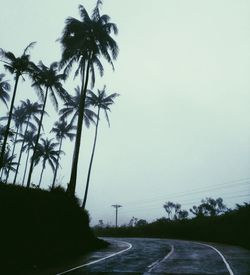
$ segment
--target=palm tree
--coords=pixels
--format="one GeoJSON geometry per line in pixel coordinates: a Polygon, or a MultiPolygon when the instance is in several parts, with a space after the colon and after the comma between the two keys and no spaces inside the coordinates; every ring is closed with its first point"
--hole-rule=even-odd
{"type": "MultiPolygon", "coordinates": [[[[38,102],[33,103],[32,104],[28,98],[26,101],[21,101],[21,105],[24,110],[25,115],[26,113],[27,118],[27,122],[26,127],[24,132],[24,136],[25,136],[28,130],[30,119],[34,119],[37,124],[39,124],[39,117],[38,119],[37,115],[41,114],[42,104],[36,103],[38,102]]],[[[24,143],[25,143],[25,139],[24,139],[20,142],[22,142],[17,166],[13,183],[14,185],[16,182],[16,181],[22,156],[24,143]]],[[[47,114],[46,111],[45,114],[47,114]]],[[[33,130],[35,130],[34,128],[33,130]]]]}
{"type": "Polygon", "coordinates": [[[21,138],[21,139],[16,142],[20,142],[19,141],[24,143],[22,147],[22,151],[25,152],[26,150],[27,154],[27,155],[25,163],[24,173],[23,174],[22,185],[24,185],[26,174],[28,163],[30,152],[30,150],[34,150],[35,142],[37,136],[34,131],[30,130],[32,131],[28,131],[24,134],[20,134],[21,138]]]}
{"type": "Polygon", "coordinates": [[[52,185],[52,189],[54,188],[55,184],[56,177],[59,164],[60,153],[59,152],[61,152],[62,143],[63,139],[68,138],[72,141],[75,136],[75,133],[72,133],[71,131],[76,129],[76,127],[71,124],[67,124],[67,123],[65,120],[61,119],[59,121],[55,122],[54,126],[50,132],[55,134],[56,136],[57,141],[58,139],[59,144],[58,157],[57,155],[56,165],[55,169],[54,174],[52,185]]]}
{"type": "Polygon", "coordinates": [[[46,167],[46,163],[48,162],[51,167],[53,171],[55,171],[56,161],[57,161],[57,157],[60,153],[61,152],[55,149],[58,145],[58,143],[54,143],[53,140],[54,139],[47,139],[41,138],[41,141],[38,146],[36,151],[36,155],[34,157],[35,161],[35,165],[37,165],[40,160],[42,160],[42,170],[40,176],[38,187],[40,188],[41,183],[43,175],[43,173],[46,167]]]}
{"type": "Polygon", "coordinates": [[[5,69],[9,71],[12,74],[14,74],[15,82],[12,98],[10,107],[9,116],[6,129],[6,133],[5,133],[0,156],[0,170],[1,170],[4,153],[6,149],[7,140],[9,133],[10,125],[12,117],[13,108],[14,106],[17,89],[19,78],[25,74],[32,74],[35,68],[35,64],[30,61],[30,55],[28,54],[27,53],[30,48],[34,46],[35,42],[31,42],[24,50],[23,53],[20,57],[16,57],[12,52],[7,52],[2,49],[0,49],[0,55],[4,60],[4,65],[5,69]]]}
{"type": "MultiPolygon", "coordinates": [[[[74,124],[79,114],[79,104],[81,95],[80,94],[80,88],[78,85],[76,89],[75,87],[75,96],[70,96],[68,101],[64,103],[65,108],[64,106],[61,110],[60,108],[59,114],[61,115],[60,118],[61,119],[65,120],[66,119],[70,116],[72,115],[72,117],[70,123],[70,124],[74,124]]],[[[87,102],[85,102],[84,115],[84,117],[83,117],[86,127],[89,128],[91,122],[95,124],[95,122],[94,118],[96,118],[96,116],[95,112],[90,109],[89,108],[90,104],[87,102]]]]}
{"type": "Polygon", "coordinates": [[[0,178],[0,182],[2,182],[2,176],[4,175],[6,176],[9,170],[14,171],[15,171],[15,167],[17,163],[15,162],[14,161],[15,155],[11,155],[9,150],[5,151],[5,152],[2,164],[2,168],[0,178]]]}
{"type": "MultiPolygon", "coordinates": [[[[0,151],[2,147],[2,142],[4,138],[6,131],[6,126],[4,126],[0,125],[0,151]]],[[[9,131],[9,137],[13,138],[14,134],[13,130],[11,128],[9,131]]],[[[7,145],[7,150],[9,150],[8,146],[7,145]]]]}
{"type": "MultiPolygon", "coordinates": [[[[49,68],[47,67],[40,61],[38,66],[38,70],[34,76],[34,83],[31,85],[34,87],[41,93],[43,93],[42,87],[43,88],[45,88],[45,93],[42,110],[38,128],[37,136],[33,153],[33,156],[35,156],[37,148],[40,135],[43,118],[48,94],[48,92],[57,111],[58,108],[58,102],[55,95],[56,92],[58,96],[65,101],[68,97],[68,95],[66,91],[62,86],[61,80],[65,80],[65,75],[63,74],[58,74],[57,72],[58,64],[55,62],[51,64],[49,68]]],[[[29,172],[27,184],[27,188],[28,187],[30,186],[31,178],[34,162],[34,157],[32,157],[29,172]]]]}
{"type": "Polygon", "coordinates": [[[88,103],[95,107],[97,107],[97,120],[95,129],[95,133],[93,146],[88,172],[86,185],[82,208],[85,208],[86,204],[89,185],[90,177],[92,166],[95,150],[98,132],[99,121],[100,117],[100,111],[103,110],[108,123],[110,127],[110,124],[108,115],[108,111],[110,111],[110,107],[113,103],[114,105],[114,99],[119,95],[118,93],[114,93],[110,95],[107,95],[105,90],[107,88],[104,86],[103,90],[98,90],[97,96],[96,94],[89,90],[86,99],[88,103]]]}
{"type": "Polygon", "coordinates": [[[61,68],[65,67],[65,73],[69,72],[75,62],[78,62],[78,67],[74,75],[81,74],[81,92],[77,125],[77,130],[74,150],[70,181],[68,187],[69,194],[73,196],[75,192],[77,175],[77,170],[80,147],[82,128],[86,95],[90,72],[92,76],[92,84],[94,84],[95,77],[94,76],[94,65],[97,66],[102,76],[103,71],[103,67],[99,59],[102,55],[113,67],[112,59],[116,59],[118,55],[118,47],[115,41],[111,36],[111,33],[117,34],[118,31],[116,25],[110,22],[110,17],[107,15],[100,15],[99,10],[99,5],[103,3],[99,0],[98,1],[91,17],[88,14],[85,8],[80,4],[79,8],[81,20],[70,17],[66,19],[66,24],[60,41],[63,49],[61,63],[61,68]]]}
{"type": "Polygon", "coordinates": [[[5,74],[0,74],[0,99],[6,106],[8,108],[7,102],[9,101],[10,97],[8,93],[9,93],[11,87],[9,83],[7,82],[9,81],[4,81],[3,79],[5,76],[5,74]]]}
{"type": "MultiPolygon", "coordinates": [[[[12,119],[14,121],[15,127],[15,136],[13,144],[12,152],[12,156],[13,156],[15,152],[16,142],[17,144],[17,139],[20,129],[22,132],[22,127],[25,123],[34,130],[35,128],[34,124],[29,121],[25,120],[27,119],[27,115],[24,110],[22,106],[18,106],[16,109],[14,106],[13,110],[12,119]]],[[[6,183],[7,182],[9,175],[10,169],[7,173],[6,179],[6,183]]],[[[6,120],[8,119],[8,115],[7,117],[2,117],[0,120],[6,120]]]]}

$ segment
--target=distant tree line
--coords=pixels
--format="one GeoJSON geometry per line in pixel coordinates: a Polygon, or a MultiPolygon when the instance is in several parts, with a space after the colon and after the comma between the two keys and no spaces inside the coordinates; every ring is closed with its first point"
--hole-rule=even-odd
{"type": "Polygon", "coordinates": [[[5,106],[8,110],[6,116],[0,118],[0,182],[18,184],[28,187],[41,187],[43,182],[43,175],[48,166],[52,169],[54,175],[50,187],[55,188],[60,161],[63,151],[63,140],[68,139],[75,142],[72,152],[72,163],[69,183],[66,190],[70,196],[74,196],[76,187],[79,154],[82,139],[83,123],[89,128],[92,123],[95,127],[95,133],[88,171],[85,192],[82,207],[84,208],[86,204],[88,189],[98,133],[98,127],[102,110],[109,124],[108,112],[118,93],[107,94],[106,87],[95,92],[89,89],[95,87],[96,69],[102,77],[105,71],[101,61],[105,60],[114,68],[113,60],[118,57],[118,46],[112,35],[118,33],[117,26],[111,22],[108,15],[99,13],[102,0],[98,0],[90,16],[87,11],[82,5],[79,6],[80,20],[70,17],[66,19],[60,42],[62,47],[62,59],[47,66],[41,61],[37,64],[31,61],[30,50],[35,46],[36,42],[32,42],[25,48],[21,56],[17,56],[12,52],[0,49],[0,60],[5,68],[13,77],[13,86],[7,79],[5,74],[0,73],[0,95],[1,111],[5,106]],[[55,135],[53,139],[43,137],[44,129],[43,123],[47,105],[48,96],[58,114],[58,118],[50,132],[55,135]],[[38,102],[31,102],[28,98],[16,103],[16,95],[22,93],[25,98],[25,92],[19,89],[20,79],[26,81],[29,77],[31,84],[38,96],[38,102]],[[70,75],[73,65],[75,69],[74,76],[80,78],[81,86],[75,87],[75,94],[64,89],[63,84],[70,75]],[[40,179],[34,185],[33,170],[41,163],[40,179]],[[8,179],[12,173],[13,180],[8,179]],[[23,174],[19,173],[22,166],[23,174]]]}
{"type": "Polygon", "coordinates": [[[245,203],[242,205],[237,204],[234,209],[227,208],[223,202],[223,198],[212,199],[214,198],[206,198],[201,200],[201,204],[197,206],[193,206],[190,210],[192,217],[189,217],[189,212],[186,210],[181,210],[181,204],[170,202],[166,202],[163,206],[166,211],[167,215],[150,223],[144,219],[132,218],[129,223],[116,228],[109,225],[105,225],[102,220],[93,228],[98,236],[127,237],[144,237],[167,238],[174,238],[190,240],[211,241],[239,245],[250,248],[250,241],[249,237],[250,227],[250,222],[249,218],[250,214],[250,203],[245,203]]]}
{"type": "MultiPolygon", "coordinates": [[[[223,199],[221,198],[214,199],[210,197],[201,200],[201,204],[197,206],[195,205],[190,209],[189,210],[193,215],[197,217],[212,216],[217,216],[222,214],[229,210],[223,202],[223,199]]],[[[186,210],[182,210],[181,208],[181,204],[168,201],[163,206],[167,213],[168,219],[171,220],[182,220],[188,218],[189,214],[190,213],[186,210]]]]}

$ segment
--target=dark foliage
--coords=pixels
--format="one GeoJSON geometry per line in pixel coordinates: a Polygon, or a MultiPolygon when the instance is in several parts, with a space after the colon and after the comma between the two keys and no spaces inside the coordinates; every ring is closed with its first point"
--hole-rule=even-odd
{"type": "Polygon", "coordinates": [[[250,204],[246,204],[242,206],[239,206],[234,210],[229,211],[224,214],[217,216],[210,216],[196,217],[192,219],[178,220],[172,220],[165,218],[159,219],[151,223],[139,226],[125,226],[117,228],[111,227],[96,227],[95,231],[98,236],[132,237],[147,237],[168,238],[216,242],[237,245],[250,249],[250,240],[249,236],[250,228],[250,204]]]}
{"type": "Polygon", "coordinates": [[[23,187],[10,185],[0,184],[0,213],[1,221],[0,234],[1,238],[0,255],[0,259],[1,269],[8,268],[12,274],[21,274],[21,270],[29,269],[35,266],[39,268],[50,265],[69,257],[85,253],[86,252],[104,246],[105,243],[95,238],[89,227],[89,218],[88,213],[80,208],[76,198],[72,198],[67,195],[62,188],[56,188],[50,192],[37,189],[28,189],[23,187]]]}

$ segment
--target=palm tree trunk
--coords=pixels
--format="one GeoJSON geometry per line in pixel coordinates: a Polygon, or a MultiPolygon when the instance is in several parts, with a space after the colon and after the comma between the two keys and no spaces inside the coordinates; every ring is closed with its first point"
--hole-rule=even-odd
{"type": "Polygon", "coordinates": [[[11,122],[13,109],[16,95],[17,88],[18,84],[18,79],[19,81],[20,74],[17,74],[16,77],[14,89],[12,98],[10,108],[8,120],[5,133],[4,134],[4,138],[2,146],[1,154],[0,155],[0,170],[1,170],[3,162],[4,155],[7,143],[8,136],[9,134],[10,124],[11,122]]]}
{"type": "MultiPolygon", "coordinates": [[[[19,127],[17,127],[16,132],[15,139],[14,140],[14,144],[12,150],[12,155],[11,155],[13,158],[15,151],[16,142],[18,135],[19,131],[19,127]]],[[[5,181],[7,183],[9,177],[10,167],[7,172],[6,178],[5,181]]]]}
{"type": "MultiPolygon", "coordinates": [[[[25,141],[24,139],[23,139],[20,151],[18,162],[16,170],[14,179],[13,183],[15,186],[17,176],[18,174],[19,167],[21,160],[23,152],[23,148],[25,141]]],[[[28,128],[29,122],[31,115],[31,113],[28,117],[26,128],[24,133],[24,137],[26,135],[28,128]]]]}
{"type": "Polygon", "coordinates": [[[43,165],[40,177],[39,181],[38,188],[40,188],[41,183],[43,175],[43,174],[45,167],[44,165],[43,165]]]}
{"type": "Polygon", "coordinates": [[[4,169],[2,169],[0,177],[0,181],[2,181],[2,180],[4,169]]]}
{"type": "Polygon", "coordinates": [[[47,99],[48,92],[48,88],[47,86],[46,90],[44,102],[42,110],[41,117],[39,124],[37,137],[35,143],[33,151],[33,154],[31,158],[31,162],[29,172],[27,183],[27,187],[29,188],[30,187],[32,171],[33,171],[34,162],[34,158],[37,148],[39,140],[42,124],[44,113],[46,103],[47,99]]]}
{"type": "Polygon", "coordinates": [[[56,179],[58,167],[59,165],[60,154],[62,145],[62,142],[63,138],[61,137],[59,148],[57,159],[55,173],[54,171],[54,176],[52,184],[52,187],[50,188],[54,189],[56,179]]]}
{"type": "Polygon", "coordinates": [[[77,169],[79,156],[81,140],[82,127],[84,114],[85,101],[89,76],[89,72],[91,56],[90,55],[88,62],[86,70],[86,75],[85,84],[84,81],[84,72],[82,75],[82,83],[80,101],[79,108],[79,112],[77,124],[77,131],[76,135],[74,151],[72,164],[70,181],[68,185],[67,192],[68,192],[70,196],[74,196],[75,192],[77,176],[77,169]]]}
{"type": "Polygon", "coordinates": [[[29,148],[28,151],[25,165],[24,174],[23,175],[22,186],[24,186],[24,183],[27,169],[28,162],[29,158],[30,150],[29,148]]]}
{"type": "Polygon", "coordinates": [[[97,138],[98,132],[99,119],[100,113],[100,107],[98,107],[97,121],[95,130],[95,134],[93,146],[92,151],[89,167],[88,172],[86,185],[84,197],[83,201],[82,208],[85,209],[87,198],[89,185],[90,177],[92,166],[95,150],[97,138]]]}

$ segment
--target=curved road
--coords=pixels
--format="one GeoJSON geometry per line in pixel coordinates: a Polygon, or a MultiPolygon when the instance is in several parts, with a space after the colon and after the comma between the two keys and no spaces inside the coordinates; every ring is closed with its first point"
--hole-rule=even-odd
{"type": "Polygon", "coordinates": [[[187,274],[212,274],[220,275],[224,274],[235,275],[245,275],[250,274],[250,251],[238,247],[209,244],[187,241],[165,239],[133,238],[106,238],[112,245],[107,249],[92,253],[76,262],[52,271],[40,274],[74,275],[95,274],[130,274],[187,274]]]}

